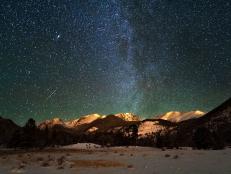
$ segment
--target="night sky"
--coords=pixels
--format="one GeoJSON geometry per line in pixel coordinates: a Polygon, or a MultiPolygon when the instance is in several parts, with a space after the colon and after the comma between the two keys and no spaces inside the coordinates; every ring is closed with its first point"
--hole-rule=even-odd
{"type": "Polygon", "coordinates": [[[108,114],[122,112],[132,112],[147,118],[162,113],[174,110],[181,111],[201,110],[207,112],[231,96],[231,0],[130,0],[126,1],[118,0],[23,0],[2,0],[0,6],[0,115],[12,119],[18,123],[23,124],[30,116],[38,121],[54,117],[59,117],[65,119],[73,118],[92,113],[108,114]]]}

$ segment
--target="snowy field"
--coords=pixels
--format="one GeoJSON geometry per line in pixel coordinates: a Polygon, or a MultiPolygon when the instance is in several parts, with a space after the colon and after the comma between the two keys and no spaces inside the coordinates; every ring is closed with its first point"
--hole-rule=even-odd
{"type": "Polygon", "coordinates": [[[114,174],[118,173],[123,174],[170,174],[231,174],[231,149],[229,148],[222,150],[215,151],[209,150],[192,150],[188,148],[184,148],[179,150],[163,150],[154,148],[140,147],[124,147],[100,148],[100,146],[92,144],[91,145],[85,144],[78,144],[60,148],[56,148],[43,150],[32,150],[28,151],[18,150],[17,151],[0,149],[0,174],[11,173],[46,174],[46,173],[53,174],[65,173],[76,174],[114,174]]]}

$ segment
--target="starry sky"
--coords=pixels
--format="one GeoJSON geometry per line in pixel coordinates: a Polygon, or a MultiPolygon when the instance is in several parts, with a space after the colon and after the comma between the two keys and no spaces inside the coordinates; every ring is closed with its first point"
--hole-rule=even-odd
{"type": "Polygon", "coordinates": [[[0,115],[11,119],[23,125],[30,116],[38,121],[54,117],[59,117],[65,119],[75,118],[87,114],[93,113],[108,114],[122,112],[132,112],[147,118],[162,113],[170,111],[185,111],[196,110],[209,111],[231,96],[231,5],[230,0],[129,0],[62,0],[58,1],[52,0],[2,0],[0,6],[0,115]]]}

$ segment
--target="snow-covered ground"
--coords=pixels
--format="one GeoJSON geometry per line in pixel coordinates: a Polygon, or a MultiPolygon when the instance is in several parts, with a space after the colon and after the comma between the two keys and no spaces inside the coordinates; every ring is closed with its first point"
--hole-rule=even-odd
{"type": "Polygon", "coordinates": [[[231,149],[229,148],[222,150],[215,151],[209,150],[191,150],[190,148],[186,148],[179,150],[162,150],[154,148],[140,147],[127,147],[100,148],[100,146],[92,144],[78,144],[60,148],[52,149],[28,151],[18,151],[0,150],[0,174],[9,173],[20,173],[47,174],[45,173],[54,174],[64,173],[77,174],[92,174],[114,174],[118,173],[131,174],[176,174],[231,174],[231,149]]]}

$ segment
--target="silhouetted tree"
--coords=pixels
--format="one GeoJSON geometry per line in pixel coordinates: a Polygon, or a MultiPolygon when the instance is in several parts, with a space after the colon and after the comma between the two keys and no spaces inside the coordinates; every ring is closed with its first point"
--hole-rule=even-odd
{"type": "Polygon", "coordinates": [[[164,143],[163,138],[161,135],[161,132],[157,132],[155,135],[156,147],[160,148],[164,147],[164,143]]]}
{"type": "Polygon", "coordinates": [[[23,128],[23,132],[21,140],[20,147],[26,148],[35,147],[37,146],[38,135],[36,131],[37,129],[35,122],[35,120],[31,118],[27,120],[27,122],[23,128]]]}
{"type": "Polygon", "coordinates": [[[136,145],[136,141],[138,136],[138,126],[134,124],[132,125],[131,125],[126,129],[126,133],[128,134],[127,140],[128,138],[128,144],[126,145],[136,145]]]}
{"type": "Polygon", "coordinates": [[[24,128],[30,130],[35,130],[36,128],[35,120],[31,118],[30,118],[25,125],[24,128]]]}
{"type": "Polygon", "coordinates": [[[43,132],[43,133],[42,137],[43,136],[45,143],[44,141],[45,146],[50,146],[51,144],[49,133],[49,129],[47,125],[46,126],[43,132]]]}

